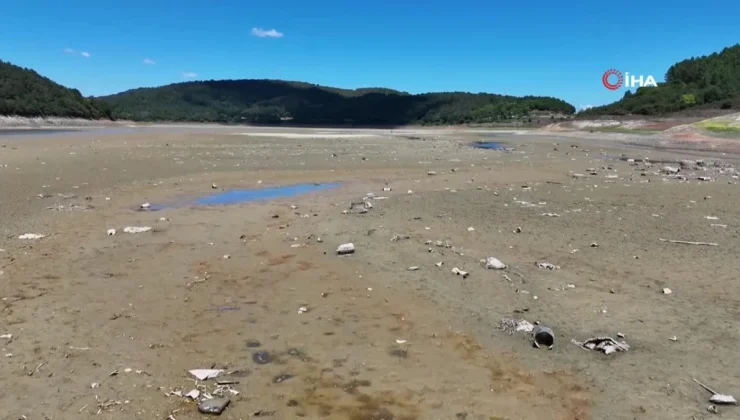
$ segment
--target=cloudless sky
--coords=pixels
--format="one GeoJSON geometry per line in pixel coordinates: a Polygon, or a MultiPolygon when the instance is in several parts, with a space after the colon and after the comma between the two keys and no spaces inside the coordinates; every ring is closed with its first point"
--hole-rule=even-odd
{"type": "Polygon", "coordinates": [[[685,58],[708,54],[740,42],[740,0],[644,0],[587,1],[399,0],[281,0],[276,2],[244,0],[112,0],[5,0],[0,8],[0,59],[32,69],[68,87],[78,88],[84,95],[103,95],[143,86],[157,86],[186,80],[258,78],[295,80],[346,88],[381,86],[416,93],[435,91],[465,91],[523,95],[544,95],[562,98],[577,107],[609,103],[622,97],[625,88],[611,92],[603,87],[600,76],[610,67],[636,75],[652,75],[660,82],[670,65],[685,58]]]}

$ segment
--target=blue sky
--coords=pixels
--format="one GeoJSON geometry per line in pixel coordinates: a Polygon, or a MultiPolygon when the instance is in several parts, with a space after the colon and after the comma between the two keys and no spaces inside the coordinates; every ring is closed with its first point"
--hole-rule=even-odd
{"type": "Polygon", "coordinates": [[[577,107],[613,102],[621,97],[625,89],[610,91],[603,87],[600,76],[609,68],[652,76],[661,81],[669,65],[684,58],[707,54],[740,42],[740,0],[691,1],[673,0],[592,2],[448,0],[375,0],[367,2],[348,0],[282,0],[278,2],[243,0],[54,1],[22,0],[3,3],[0,30],[0,59],[32,69],[60,83],[80,90],[85,95],[109,94],[141,86],[155,86],[187,80],[236,78],[263,78],[296,80],[348,88],[372,86],[389,87],[414,93],[452,90],[520,95],[545,95],[563,98],[577,107]]]}

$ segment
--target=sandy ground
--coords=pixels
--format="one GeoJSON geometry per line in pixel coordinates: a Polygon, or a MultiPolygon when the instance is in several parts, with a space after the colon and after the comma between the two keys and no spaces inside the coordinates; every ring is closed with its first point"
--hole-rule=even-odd
{"type": "MultiPolygon", "coordinates": [[[[180,129],[111,134],[97,132],[51,137],[0,137],[0,296],[2,303],[0,350],[0,419],[192,419],[208,417],[185,394],[192,390],[229,396],[231,402],[220,418],[395,420],[430,419],[699,419],[717,416],[707,411],[709,394],[692,381],[692,376],[721,392],[740,395],[736,345],[740,339],[740,291],[735,287],[740,213],[733,171],[711,163],[734,164],[737,156],[722,153],[653,150],[655,143],[632,144],[606,136],[572,138],[551,134],[493,134],[472,130],[284,130],[265,136],[274,130],[235,128],[180,129]],[[208,207],[187,206],[138,212],[140,203],[167,204],[224,190],[317,182],[342,182],[341,188],[267,202],[208,207]],[[555,347],[535,349],[525,333],[507,334],[498,327],[507,316],[539,322],[555,330],[555,347]],[[571,341],[621,333],[630,351],[607,355],[577,347],[571,341]],[[696,159],[697,153],[708,165],[684,167],[685,180],[659,173],[662,164],[646,165],[640,159],[696,159]],[[475,150],[467,145],[480,138],[502,141],[514,151],[475,150]],[[216,379],[197,381],[187,371],[200,368],[224,369],[216,379]],[[368,213],[345,213],[352,201],[359,202],[373,192],[368,213]],[[503,271],[486,269],[479,261],[493,255],[509,266],[503,271]],[[354,242],[356,254],[336,256],[338,244],[354,242]],[[717,243],[705,246],[661,242],[659,238],[717,243]],[[122,233],[125,226],[151,226],[153,231],[136,234],[122,233]],[[543,260],[561,267],[552,271],[536,267],[543,260]],[[44,234],[42,240],[17,239],[25,233],[44,234]],[[471,273],[466,279],[451,272],[453,266],[471,273]],[[219,390],[217,380],[231,383],[219,390]]],[[[720,406],[720,418],[738,418],[738,408],[720,406]]]]}

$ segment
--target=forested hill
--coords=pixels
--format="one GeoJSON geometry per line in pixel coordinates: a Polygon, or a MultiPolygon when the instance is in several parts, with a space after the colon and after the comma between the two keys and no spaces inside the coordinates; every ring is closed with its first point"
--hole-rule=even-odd
{"type": "Polygon", "coordinates": [[[705,56],[683,60],[670,67],[665,76],[665,82],[655,87],[638,88],[634,93],[627,91],[622,99],[614,103],[580,112],[578,117],[590,117],[604,115],[625,115],[630,114],[653,115],[665,114],[701,106],[711,106],[723,109],[730,109],[736,106],[740,92],[740,43],[719,52],[705,56]]]}
{"type": "Polygon", "coordinates": [[[507,121],[526,117],[530,111],[549,111],[553,113],[572,114],[575,110],[573,106],[559,99],[547,97],[518,97],[479,93],[475,94],[459,92],[433,93],[414,95],[385,88],[367,88],[352,90],[327,87],[298,82],[271,80],[222,80],[179,83],[155,88],[142,88],[100,98],[111,106],[114,118],[139,121],[181,121],[273,124],[283,122],[311,125],[355,124],[359,125],[445,124],[482,123],[507,121]]]}
{"type": "Polygon", "coordinates": [[[83,97],[79,91],[62,86],[38,74],[32,70],[23,68],[0,60],[0,115],[11,115],[27,117],[62,117],[92,119],[111,119],[111,113],[107,104],[100,100],[83,97]]]}

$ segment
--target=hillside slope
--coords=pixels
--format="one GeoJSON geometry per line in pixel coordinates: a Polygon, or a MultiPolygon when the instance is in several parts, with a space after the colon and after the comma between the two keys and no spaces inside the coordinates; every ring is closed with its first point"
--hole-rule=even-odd
{"type": "Polygon", "coordinates": [[[92,119],[111,119],[111,113],[107,104],[102,101],[83,97],[79,91],[62,86],[32,70],[20,67],[0,60],[0,115],[12,115],[26,117],[58,117],[92,119]]]}
{"type": "Polygon", "coordinates": [[[740,100],[740,43],[710,55],[683,60],[670,67],[665,76],[666,81],[655,87],[638,88],[634,93],[627,91],[622,99],[611,104],[589,109],[578,114],[581,118],[590,118],[595,116],[636,114],[641,115],[663,115],[674,112],[690,110],[694,108],[705,110],[709,108],[730,110],[736,107],[740,100]]]}
{"type": "Polygon", "coordinates": [[[100,98],[110,104],[115,118],[139,121],[179,121],[253,123],[276,123],[287,121],[298,124],[452,124],[498,122],[524,118],[530,111],[549,111],[553,113],[572,114],[575,110],[573,106],[559,99],[547,97],[518,97],[488,94],[475,94],[458,92],[432,93],[415,95],[382,88],[369,88],[350,90],[279,80],[222,80],[179,83],[155,88],[136,89],[100,98]]]}

